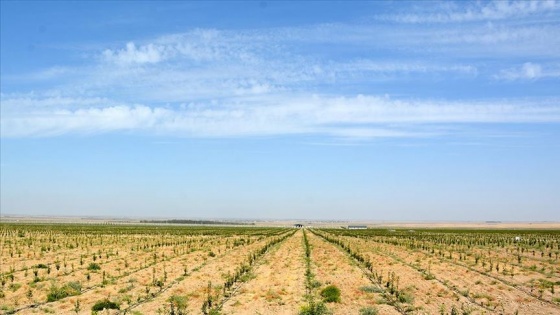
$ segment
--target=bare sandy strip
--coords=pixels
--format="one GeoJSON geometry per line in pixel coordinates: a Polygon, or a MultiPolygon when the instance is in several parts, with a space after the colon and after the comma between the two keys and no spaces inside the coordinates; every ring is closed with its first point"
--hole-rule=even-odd
{"type": "Polygon", "coordinates": [[[328,303],[328,308],[332,310],[334,314],[359,314],[359,310],[366,307],[377,307],[382,314],[400,314],[395,309],[388,305],[376,305],[379,294],[366,292],[360,289],[371,285],[370,280],[365,276],[363,272],[342,250],[311,233],[307,233],[310,244],[312,248],[311,258],[312,262],[312,272],[316,274],[316,279],[322,284],[318,291],[330,284],[337,286],[341,291],[341,303],[328,303]]]}
{"type": "Polygon", "coordinates": [[[240,289],[237,294],[225,303],[223,309],[223,314],[297,314],[300,307],[304,302],[305,288],[305,264],[304,253],[302,245],[302,231],[299,231],[269,253],[266,257],[253,271],[256,277],[243,285],[240,289]]]}

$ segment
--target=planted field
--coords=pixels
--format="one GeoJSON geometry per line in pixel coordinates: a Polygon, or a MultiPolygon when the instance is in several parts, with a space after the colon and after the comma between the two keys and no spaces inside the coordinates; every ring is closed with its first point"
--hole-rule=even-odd
{"type": "Polygon", "coordinates": [[[2,224],[0,228],[1,237],[0,278],[0,314],[145,314],[527,314],[560,314],[560,260],[560,233],[556,231],[422,230],[417,231],[378,229],[356,230],[334,229],[295,229],[244,227],[206,227],[151,225],[48,225],[2,224]]]}
{"type": "Polygon", "coordinates": [[[170,307],[190,309],[200,313],[203,303],[211,303],[205,307],[209,310],[217,306],[212,302],[220,300],[225,281],[237,282],[249,272],[253,264],[269,247],[285,238],[292,230],[268,228],[211,228],[164,226],[15,225],[2,225],[1,273],[2,289],[0,296],[0,313],[39,313],[78,313],[90,314],[97,303],[100,308],[109,307],[123,311],[149,314],[169,311],[170,307]],[[188,304],[185,308],[183,299],[188,295],[188,304]],[[210,284],[212,293],[207,292],[210,284]]]}
{"type": "Polygon", "coordinates": [[[403,313],[502,314],[560,314],[560,295],[556,290],[560,283],[560,263],[558,259],[560,235],[558,231],[498,231],[438,230],[402,231],[385,229],[352,231],[344,230],[325,230],[316,232],[320,236],[343,249],[358,262],[368,269],[370,279],[386,290],[386,301],[403,313]]]}

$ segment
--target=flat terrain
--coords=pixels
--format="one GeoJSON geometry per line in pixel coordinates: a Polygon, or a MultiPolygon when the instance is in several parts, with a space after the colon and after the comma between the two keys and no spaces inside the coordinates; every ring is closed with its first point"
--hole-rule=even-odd
{"type": "Polygon", "coordinates": [[[354,230],[319,227],[299,229],[252,226],[235,227],[119,224],[115,225],[63,223],[0,223],[0,278],[2,282],[0,293],[0,314],[91,314],[92,310],[108,308],[99,314],[311,314],[331,313],[336,314],[473,314],[560,314],[560,229],[457,228],[391,227],[354,230]],[[339,290],[334,302],[329,303],[325,289],[333,286],[339,290]]]}
{"type": "MultiPolygon", "coordinates": [[[[241,225],[250,225],[260,227],[291,227],[295,224],[303,224],[304,226],[320,228],[335,228],[346,227],[349,225],[364,225],[370,228],[417,228],[426,229],[430,228],[453,229],[489,229],[493,230],[504,229],[551,229],[560,230],[560,222],[553,221],[537,222],[503,221],[465,221],[461,222],[451,221],[358,221],[326,220],[266,220],[246,219],[242,220],[224,219],[213,219],[218,223],[238,223],[241,225]]],[[[91,216],[87,217],[73,216],[34,216],[6,215],[4,214],[0,216],[0,222],[9,223],[32,223],[36,224],[49,223],[60,224],[58,223],[87,224],[103,224],[124,225],[139,224],[147,220],[162,221],[163,219],[148,218],[145,220],[140,220],[135,218],[97,217],[91,216]]]]}

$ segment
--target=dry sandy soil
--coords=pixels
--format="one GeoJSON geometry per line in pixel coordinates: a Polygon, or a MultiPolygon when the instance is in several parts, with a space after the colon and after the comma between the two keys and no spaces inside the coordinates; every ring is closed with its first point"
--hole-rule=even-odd
{"type": "MultiPolygon", "coordinates": [[[[552,288],[539,286],[543,282],[560,284],[560,263],[554,253],[559,250],[559,239],[549,236],[526,244],[528,250],[520,252],[518,243],[509,243],[498,246],[456,244],[442,249],[430,239],[415,238],[413,234],[372,236],[340,235],[332,231],[303,229],[266,230],[256,234],[252,228],[233,229],[222,235],[207,232],[197,235],[172,234],[164,232],[96,235],[79,232],[75,234],[53,231],[25,231],[3,227],[1,245],[1,273],[4,283],[0,300],[0,314],[75,314],[75,302],[80,301],[79,314],[90,314],[93,303],[105,299],[117,302],[127,314],[169,314],[170,297],[185,297],[189,314],[202,314],[201,308],[210,293],[213,307],[219,307],[221,314],[297,314],[310,300],[321,301],[321,289],[333,284],[341,290],[340,303],[325,303],[333,314],[358,314],[366,307],[378,309],[379,314],[431,314],[450,313],[451,308],[471,314],[560,314],[560,294],[552,288]],[[71,282],[79,282],[82,287],[81,294],[47,303],[47,295],[52,285],[58,287],[71,282]],[[307,236],[310,250],[310,266],[314,287],[307,290],[304,232],[307,236]],[[397,289],[404,294],[402,300],[392,300],[385,284],[392,274],[395,278],[397,289]],[[340,246],[328,241],[320,235],[328,236],[358,253],[371,265],[369,269],[340,246]],[[230,289],[225,289],[225,282],[244,265],[250,267],[230,289]],[[87,270],[91,263],[100,264],[100,270],[87,270]],[[500,266],[499,271],[489,269],[489,263],[500,266]],[[377,282],[373,275],[382,275],[382,281],[377,282]],[[269,247],[270,241],[279,241],[269,247]]],[[[117,314],[116,310],[100,314],[117,314]]]]}

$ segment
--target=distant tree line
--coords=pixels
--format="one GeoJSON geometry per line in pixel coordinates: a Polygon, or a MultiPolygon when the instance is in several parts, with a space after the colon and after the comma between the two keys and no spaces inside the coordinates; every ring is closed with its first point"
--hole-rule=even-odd
{"type": "Polygon", "coordinates": [[[223,221],[201,220],[189,220],[177,219],[173,219],[171,220],[142,220],[139,222],[144,223],[156,223],[179,224],[187,224],[208,225],[254,225],[254,223],[235,222],[223,221]]]}

